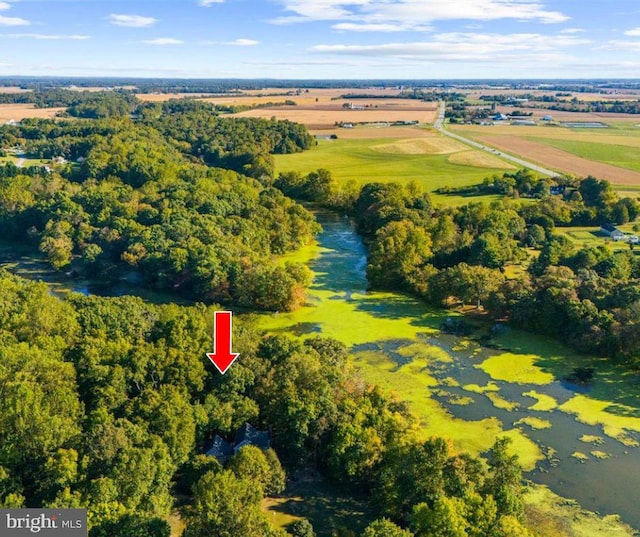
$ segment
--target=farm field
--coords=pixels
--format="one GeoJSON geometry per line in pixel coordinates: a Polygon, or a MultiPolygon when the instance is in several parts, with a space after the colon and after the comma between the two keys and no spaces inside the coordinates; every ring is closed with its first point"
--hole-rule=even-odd
{"type": "Polygon", "coordinates": [[[238,113],[238,117],[256,117],[286,119],[303,124],[312,129],[320,130],[333,129],[337,123],[358,123],[416,121],[423,123],[432,123],[435,117],[436,104],[413,99],[401,99],[393,98],[400,91],[396,88],[380,88],[357,91],[352,88],[311,89],[290,90],[273,88],[256,91],[244,90],[235,94],[225,95],[172,93],[162,94],[137,94],[138,98],[144,101],[157,102],[188,97],[218,105],[250,106],[293,101],[296,105],[267,107],[238,113]],[[362,99],[344,99],[340,96],[352,93],[364,93],[375,97],[362,99]],[[352,103],[359,109],[344,108],[343,104],[352,103]],[[380,99],[374,96],[383,96],[388,98],[380,99]]]}
{"type": "Polygon", "coordinates": [[[264,108],[249,110],[235,115],[239,117],[258,117],[269,118],[274,117],[279,120],[285,119],[306,125],[310,128],[321,129],[333,129],[336,123],[367,123],[410,122],[429,123],[433,122],[436,113],[435,109],[402,108],[394,109],[390,106],[384,108],[360,110],[344,109],[338,106],[325,109],[313,108],[305,108],[297,107],[284,107],[264,108]]]}
{"type": "Polygon", "coordinates": [[[640,157],[638,153],[638,140],[629,137],[618,140],[605,140],[610,143],[603,144],[602,142],[547,138],[536,138],[542,143],[573,154],[583,158],[621,167],[635,171],[640,172],[640,157]]]}
{"type": "Polygon", "coordinates": [[[634,149],[640,146],[640,129],[635,122],[613,122],[608,129],[573,129],[557,126],[520,127],[508,125],[481,126],[451,125],[451,131],[511,153],[517,154],[561,172],[574,174],[578,176],[592,175],[606,179],[616,186],[627,186],[640,185],[640,154],[634,149]]]}
{"type": "MultiPolygon", "coordinates": [[[[554,90],[532,89],[496,88],[487,88],[463,90],[462,92],[469,96],[467,97],[477,99],[482,95],[502,95],[507,94],[517,97],[529,94],[553,96],[558,92],[554,90]]],[[[599,92],[583,92],[575,93],[565,98],[566,102],[570,100],[575,96],[584,101],[615,100],[623,101],[632,100],[637,100],[640,96],[640,92],[633,90],[622,90],[618,92],[608,91],[603,93],[599,92]]]]}
{"type": "Polygon", "coordinates": [[[0,124],[6,123],[7,121],[12,120],[18,121],[23,119],[32,117],[39,118],[54,118],[60,112],[65,110],[65,108],[35,108],[33,104],[0,104],[0,124]]]}
{"type": "Polygon", "coordinates": [[[398,93],[398,89],[381,89],[356,92],[374,96],[378,95],[388,97],[384,99],[376,98],[351,99],[340,97],[355,91],[348,88],[338,88],[334,89],[313,89],[290,92],[265,90],[261,92],[248,92],[243,96],[217,97],[202,100],[216,104],[250,105],[289,100],[296,102],[295,106],[279,106],[250,110],[237,114],[238,117],[256,117],[284,119],[304,124],[313,131],[324,131],[335,128],[337,123],[382,123],[407,122],[432,123],[435,119],[437,104],[413,99],[404,99],[392,98],[398,93]],[[344,107],[351,103],[354,108],[344,107]]]}
{"type": "MultiPolygon", "coordinates": [[[[341,183],[352,181],[359,185],[369,182],[415,181],[430,193],[436,188],[443,186],[457,187],[475,184],[496,173],[500,174],[516,168],[496,157],[478,150],[474,150],[459,142],[425,130],[415,129],[413,137],[391,140],[386,138],[319,140],[317,146],[303,153],[276,156],[276,172],[295,171],[306,173],[321,168],[329,169],[334,177],[341,183]]],[[[452,204],[470,200],[459,196],[434,196],[440,203],[452,204]]]]}
{"type": "Polygon", "coordinates": [[[24,89],[17,86],[0,86],[0,94],[3,93],[13,94],[16,93],[24,93],[32,91],[33,90],[28,89],[24,89]]]}

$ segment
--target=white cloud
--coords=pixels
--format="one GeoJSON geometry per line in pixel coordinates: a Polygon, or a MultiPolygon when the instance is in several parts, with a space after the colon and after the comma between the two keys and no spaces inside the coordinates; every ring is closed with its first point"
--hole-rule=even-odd
{"type": "Polygon", "coordinates": [[[158,38],[147,40],[141,41],[145,44],[162,46],[163,45],[179,45],[184,44],[184,41],[178,39],[172,38],[168,38],[158,38]]]}
{"type": "Polygon", "coordinates": [[[640,41],[631,41],[613,40],[604,44],[601,48],[605,49],[624,50],[628,50],[633,51],[640,52],[640,41]]]}
{"type": "Polygon", "coordinates": [[[366,45],[347,45],[343,44],[325,45],[317,45],[311,48],[312,52],[373,57],[392,57],[404,59],[416,59],[432,61],[446,60],[455,61],[508,61],[516,59],[528,58],[539,61],[550,61],[559,57],[561,48],[587,44],[591,41],[570,35],[514,34],[505,35],[493,34],[461,33],[460,32],[436,34],[428,41],[366,45]]]}
{"type": "Polygon", "coordinates": [[[635,37],[640,37],[640,27],[624,32],[625,35],[635,37]]]}
{"type": "Polygon", "coordinates": [[[254,46],[260,44],[260,41],[249,39],[240,38],[230,41],[202,41],[201,44],[204,45],[216,45],[237,46],[254,46]]]}
{"type": "Polygon", "coordinates": [[[10,4],[9,4],[5,2],[0,2],[0,10],[6,10],[10,8],[11,7],[10,4]]]}
{"type": "Polygon", "coordinates": [[[568,29],[561,30],[560,33],[563,34],[575,34],[584,33],[586,30],[579,28],[566,28],[568,29]]]}
{"type": "Polygon", "coordinates": [[[254,46],[259,44],[260,42],[255,40],[249,39],[240,38],[232,41],[223,42],[224,45],[235,46],[254,46]]]}
{"type": "Polygon", "coordinates": [[[118,26],[131,27],[146,27],[151,26],[157,22],[157,19],[151,17],[147,17],[138,15],[122,14],[110,14],[108,18],[110,23],[118,26]]]}
{"type": "Polygon", "coordinates": [[[224,3],[225,0],[199,0],[198,5],[199,5],[203,7],[209,7],[213,4],[218,3],[224,3]]]}
{"type": "Polygon", "coordinates": [[[404,24],[374,23],[367,24],[365,23],[352,23],[346,22],[344,23],[339,23],[332,26],[333,29],[339,31],[366,32],[397,32],[409,30],[429,31],[433,28],[427,25],[420,27],[413,25],[408,26],[404,24]]]}
{"type": "Polygon", "coordinates": [[[7,34],[7,37],[12,38],[24,38],[40,40],[86,40],[91,38],[91,36],[85,35],[73,35],[51,34],[24,33],[22,34],[7,34]]]}
{"type": "Polygon", "coordinates": [[[371,31],[378,31],[376,25],[388,25],[404,30],[422,31],[434,21],[453,20],[468,20],[485,21],[507,19],[522,21],[535,21],[543,23],[557,23],[567,21],[570,17],[560,12],[545,9],[543,1],[533,0],[462,0],[440,1],[412,0],[280,0],[285,10],[293,14],[271,20],[275,24],[287,24],[310,21],[340,21],[354,25],[350,30],[363,31],[370,25],[371,31]]]}
{"type": "Polygon", "coordinates": [[[0,16],[0,26],[26,26],[32,24],[28,20],[17,17],[10,17],[0,16]]]}

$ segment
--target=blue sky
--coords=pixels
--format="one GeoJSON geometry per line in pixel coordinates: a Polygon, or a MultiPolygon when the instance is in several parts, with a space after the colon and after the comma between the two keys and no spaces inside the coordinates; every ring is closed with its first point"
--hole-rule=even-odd
{"type": "Polygon", "coordinates": [[[121,0],[0,0],[0,75],[250,78],[589,78],[640,78],[640,1],[634,0],[121,0]]]}

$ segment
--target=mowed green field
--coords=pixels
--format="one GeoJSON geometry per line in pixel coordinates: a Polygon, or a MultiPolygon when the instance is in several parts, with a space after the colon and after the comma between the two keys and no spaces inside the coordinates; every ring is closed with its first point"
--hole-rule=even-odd
{"type": "MultiPolygon", "coordinates": [[[[294,154],[275,156],[277,172],[297,171],[304,174],[322,167],[330,170],[334,178],[341,183],[352,181],[359,185],[371,182],[390,182],[394,181],[405,183],[416,181],[425,191],[432,193],[436,188],[444,186],[457,187],[477,184],[487,177],[514,169],[510,164],[459,143],[453,146],[436,148],[437,153],[433,152],[433,148],[425,146],[423,151],[412,146],[409,153],[404,146],[416,140],[362,139],[338,139],[336,140],[319,140],[317,145],[310,150],[294,154]]],[[[450,204],[470,201],[469,199],[456,196],[434,196],[439,203],[450,204]]],[[[438,136],[424,138],[427,142],[445,140],[448,144],[448,139],[438,136]]],[[[481,198],[488,201],[488,195],[481,198]]]]}

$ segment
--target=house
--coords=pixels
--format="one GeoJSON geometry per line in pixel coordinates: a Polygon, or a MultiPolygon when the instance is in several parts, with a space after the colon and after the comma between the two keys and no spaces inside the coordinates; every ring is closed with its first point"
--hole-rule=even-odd
{"type": "Polygon", "coordinates": [[[600,229],[603,234],[611,238],[616,241],[623,240],[626,235],[614,225],[609,223],[607,224],[603,224],[600,229]]]}
{"type": "Polygon", "coordinates": [[[239,430],[236,432],[233,450],[235,455],[240,448],[246,445],[253,445],[262,449],[265,450],[269,449],[270,445],[270,439],[268,431],[261,431],[256,429],[248,423],[246,421],[239,430]]]}
{"type": "Polygon", "coordinates": [[[561,185],[557,185],[555,186],[551,186],[550,189],[550,195],[563,195],[565,192],[566,188],[564,185],[560,186],[561,185]]]}
{"type": "Polygon", "coordinates": [[[212,456],[218,459],[221,464],[224,464],[234,453],[232,445],[223,439],[217,434],[214,439],[213,443],[210,449],[204,453],[205,455],[212,456]]]}
{"type": "Polygon", "coordinates": [[[243,447],[248,445],[252,445],[260,448],[266,450],[270,448],[270,437],[268,431],[258,430],[246,422],[236,431],[233,443],[228,442],[218,435],[215,436],[211,448],[205,452],[205,455],[216,457],[221,464],[225,463],[243,447]]]}

